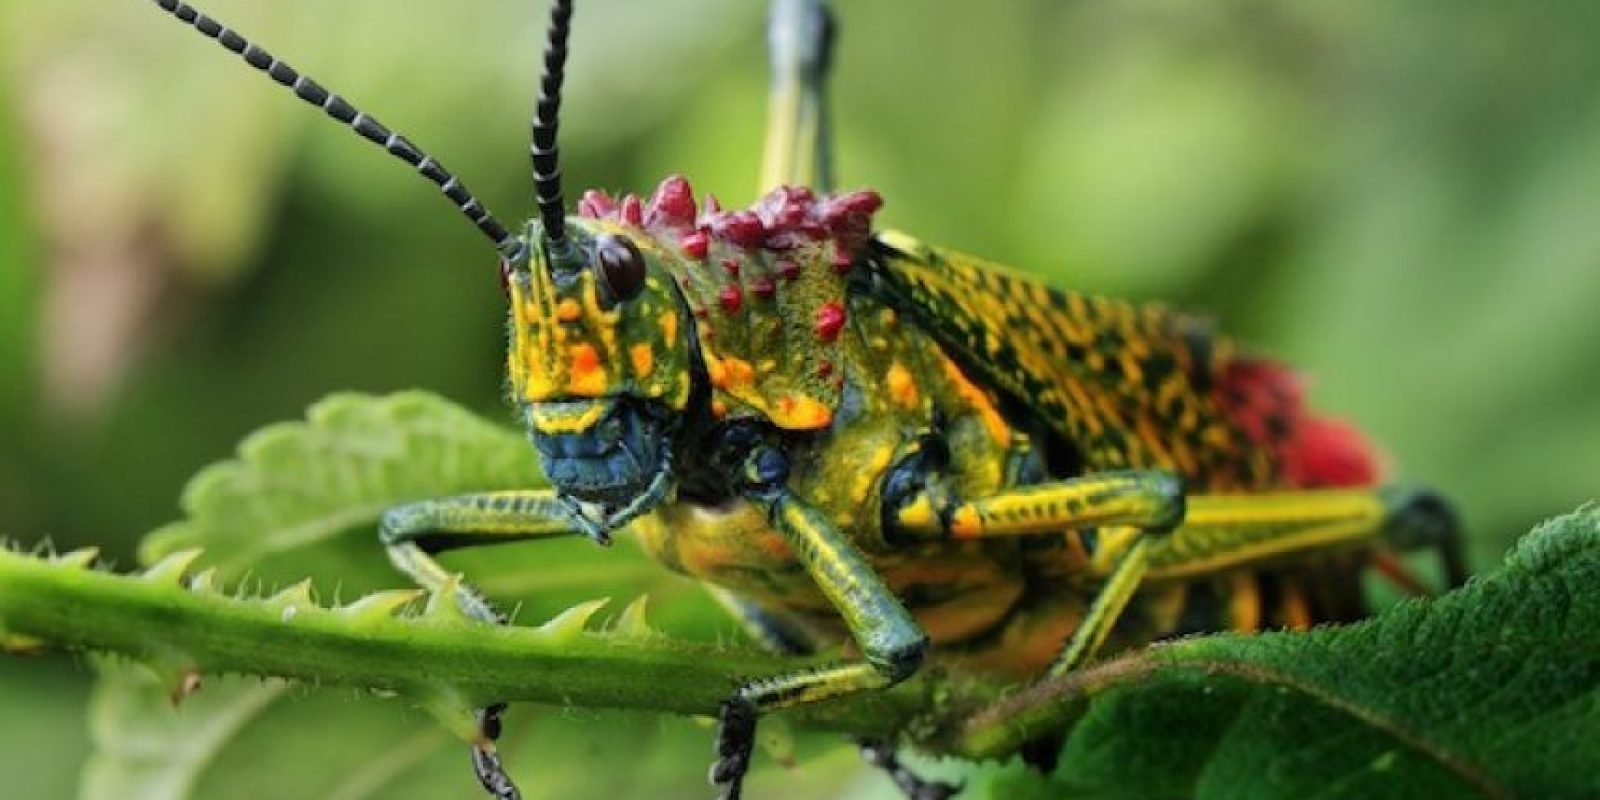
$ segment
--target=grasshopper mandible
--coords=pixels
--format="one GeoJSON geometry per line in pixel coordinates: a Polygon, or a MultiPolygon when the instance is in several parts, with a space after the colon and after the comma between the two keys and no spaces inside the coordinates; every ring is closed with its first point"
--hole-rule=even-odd
{"type": "MultiPolygon", "coordinates": [[[[430,589],[454,585],[463,610],[491,624],[506,621],[486,598],[446,573],[434,556],[463,547],[581,535],[603,546],[624,529],[665,565],[705,582],[761,644],[796,654],[853,642],[854,657],[745,684],[722,704],[711,780],[726,798],[739,798],[758,717],[773,709],[889,687],[915,674],[927,658],[1024,682],[1068,673],[1103,651],[1190,630],[1306,624],[1360,613],[1353,577],[1368,561],[1393,566],[1387,547],[1437,546],[1451,581],[1463,577],[1455,523],[1446,505],[1427,491],[1378,488],[1371,452],[1354,431],[1308,412],[1291,371],[1269,360],[1245,355],[1199,320],[1168,310],[1058,290],[1018,273],[872,226],[881,199],[870,190],[833,194],[823,87],[835,28],[820,0],[776,0],[770,30],[774,75],[761,200],[746,210],[698,203],[684,178],[667,178],[647,200],[587,191],[568,217],[555,135],[573,2],[555,0],[530,148],[539,215],[513,233],[437,161],[351,104],[181,0],[154,2],[432,181],[496,248],[507,294],[510,394],[555,488],[452,497],[404,505],[385,514],[379,536],[397,568],[430,589]]],[[[504,704],[482,708],[471,752],[478,779],[494,798],[520,797],[494,750],[504,704]]],[[[890,743],[871,741],[863,750],[914,798],[948,798],[956,788],[919,779],[900,765],[890,743]]]]}

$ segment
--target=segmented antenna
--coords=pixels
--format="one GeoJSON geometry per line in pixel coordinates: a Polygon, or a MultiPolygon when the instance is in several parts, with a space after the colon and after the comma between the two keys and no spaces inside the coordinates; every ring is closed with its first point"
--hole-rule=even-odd
{"type": "Polygon", "coordinates": [[[419,173],[437,186],[478,229],[493,242],[502,255],[510,260],[521,259],[523,246],[452,173],[401,135],[392,132],[380,122],[235,32],[180,0],[153,0],[159,7],[240,57],[251,66],[263,72],[306,102],[320,108],[329,116],[347,125],[359,135],[383,148],[390,154],[416,168],[419,173]]]}
{"type": "Polygon", "coordinates": [[[552,6],[549,31],[544,56],[544,69],[532,129],[532,144],[530,149],[537,200],[547,247],[552,261],[558,266],[576,266],[579,259],[567,239],[565,211],[557,144],[558,122],[572,8],[572,0],[555,0],[552,6]]]}

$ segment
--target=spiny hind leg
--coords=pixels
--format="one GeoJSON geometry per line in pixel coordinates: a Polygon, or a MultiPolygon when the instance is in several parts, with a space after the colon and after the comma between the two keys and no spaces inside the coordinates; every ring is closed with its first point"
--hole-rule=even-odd
{"type": "MultiPolygon", "coordinates": [[[[379,535],[394,565],[421,586],[435,592],[453,590],[457,604],[470,617],[495,625],[507,622],[483,594],[443,568],[434,557],[439,553],[468,547],[576,535],[581,532],[569,523],[566,511],[551,491],[509,491],[427,500],[391,508],[382,518],[379,535]]],[[[521,794],[504,769],[494,745],[500,734],[505,703],[494,703],[476,711],[478,734],[471,751],[473,770],[484,789],[497,800],[518,800],[521,794]]]]}
{"type": "MultiPolygon", "coordinates": [[[[1451,586],[1464,581],[1465,569],[1459,555],[1459,526],[1449,506],[1437,494],[1426,490],[1387,487],[1379,489],[1274,492],[1249,495],[1198,495],[1189,497],[1184,521],[1169,538],[1132,540],[1114,533],[1110,540],[1124,542],[1113,551],[1103,546],[1108,538],[1102,530],[1102,548],[1095,560],[1099,565],[1115,558],[1109,569],[1099,569],[1106,578],[1087,616],[1046,676],[1062,676],[1090,660],[1145,577],[1195,578],[1225,570],[1261,566],[1311,552],[1337,552],[1363,545],[1386,545],[1403,551],[1429,547],[1437,550],[1451,586]]],[[[1308,629],[1314,622],[1305,588],[1289,580],[1278,587],[1285,625],[1293,629],[1308,629]]]]}
{"type": "Polygon", "coordinates": [[[1274,492],[1249,495],[1202,495],[1191,498],[1188,518],[1174,536],[1153,557],[1153,570],[1159,577],[1178,578],[1271,562],[1303,552],[1332,549],[1354,544],[1375,546],[1384,551],[1434,550],[1449,588],[1464,582],[1469,572],[1462,551],[1461,525],[1451,505],[1433,490],[1402,486],[1373,488],[1274,492]]]}
{"type": "MultiPolygon", "coordinates": [[[[1431,492],[1385,488],[1278,492],[1247,495],[1200,495],[1189,497],[1183,521],[1169,537],[1129,539],[1124,533],[1107,537],[1103,528],[1093,570],[1105,578],[1090,612],[1047,673],[1046,679],[1061,677],[1092,659],[1141,579],[1184,580],[1267,567],[1319,552],[1329,553],[1386,543],[1399,549],[1433,546],[1444,552],[1459,539],[1453,513],[1431,492]]],[[[1028,709],[1029,722],[985,714],[976,715],[985,722],[966,730],[959,750],[972,757],[998,756],[1014,752],[1041,738],[1062,731],[1084,708],[1079,697],[1063,697],[1058,707],[1028,709]],[[1037,720],[1052,719],[1053,728],[1040,728],[1037,720]]],[[[1004,525],[984,527],[985,535],[1004,535],[1004,525]]],[[[1452,568],[1445,554],[1447,572],[1462,573],[1459,563],[1452,568]]],[[[1043,496],[1060,494],[1045,488],[1043,496]]]]}

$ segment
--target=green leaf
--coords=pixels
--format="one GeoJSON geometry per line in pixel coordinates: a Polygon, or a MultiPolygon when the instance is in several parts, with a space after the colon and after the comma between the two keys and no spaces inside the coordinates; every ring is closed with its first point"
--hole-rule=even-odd
{"type": "Polygon", "coordinates": [[[1367,622],[1300,633],[1199,637],[1147,649],[1020,694],[972,721],[969,732],[997,719],[1008,719],[1005,737],[1051,729],[1088,701],[1087,712],[1071,732],[1054,777],[1042,780],[1016,765],[983,774],[981,798],[1377,798],[1382,797],[1589,798],[1600,792],[1600,623],[1600,508],[1589,507],[1543,524],[1519,543],[1500,570],[1440,599],[1408,601],[1367,622]]]}
{"type": "Polygon", "coordinates": [[[311,408],[308,421],[275,424],[255,432],[240,445],[238,457],[203,469],[186,487],[180,504],[186,517],[149,535],[140,548],[141,561],[149,564],[174,551],[203,546],[225,582],[248,571],[276,575],[280,559],[292,562],[281,571],[285,581],[320,572],[328,578],[349,582],[351,562],[381,565],[375,534],[362,541],[350,535],[361,528],[373,532],[377,518],[390,506],[423,498],[471,491],[536,487],[544,484],[531,449],[516,432],[490,424],[460,408],[423,392],[407,392],[381,398],[346,393],[328,397],[311,408]]]}
{"type": "Polygon", "coordinates": [[[212,758],[243,728],[270,707],[287,690],[287,683],[233,678],[192,698],[179,710],[174,710],[165,686],[154,673],[136,665],[106,660],[97,661],[99,677],[89,710],[89,728],[96,754],[85,770],[80,800],[157,800],[186,797],[212,758]]]}

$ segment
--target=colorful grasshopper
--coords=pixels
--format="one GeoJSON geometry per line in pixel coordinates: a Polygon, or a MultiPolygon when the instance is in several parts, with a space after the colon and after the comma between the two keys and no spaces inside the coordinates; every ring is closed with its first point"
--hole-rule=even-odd
{"type": "MultiPolygon", "coordinates": [[[[1293,374],[1271,361],[1241,355],[1200,321],[1163,309],[1060,291],[1023,275],[872,226],[880,198],[870,191],[829,195],[827,129],[821,96],[832,23],[817,0],[778,0],[773,15],[774,98],[764,174],[769,193],[747,211],[697,204],[686,180],[669,177],[648,200],[585,192],[575,218],[566,216],[555,142],[571,0],[555,2],[531,149],[539,216],[511,234],[436,160],[334,94],[179,0],[155,3],[422,173],[495,244],[509,300],[510,392],[555,488],[454,497],[404,505],[385,514],[380,535],[396,566],[426,587],[451,585],[434,555],[469,546],[582,534],[603,545],[625,527],[663,564],[706,582],[762,644],[796,654],[853,642],[852,658],[746,684],[722,704],[712,780],[727,798],[739,797],[758,716],[773,709],[887,687],[911,677],[927,659],[1024,682],[1071,672],[1100,652],[1190,630],[1299,625],[1360,614],[1358,569],[1370,561],[1393,567],[1385,546],[1438,545],[1452,582],[1463,576],[1452,516],[1431,493],[1376,489],[1372,455],[1351,430],[1307,413],[1293,374]]],[[[520,796],[494,753],[503,704],[482,709],[472,758],[481,784],[498,799],[520,796]]],[[[867,754],[915,798],[946,798],[956,789],[910,775],[885,742],[863,742],[867,754]]],[[[503,623],[486,598],[464,586],[457,597],[468,614],[503,623]]]]}

